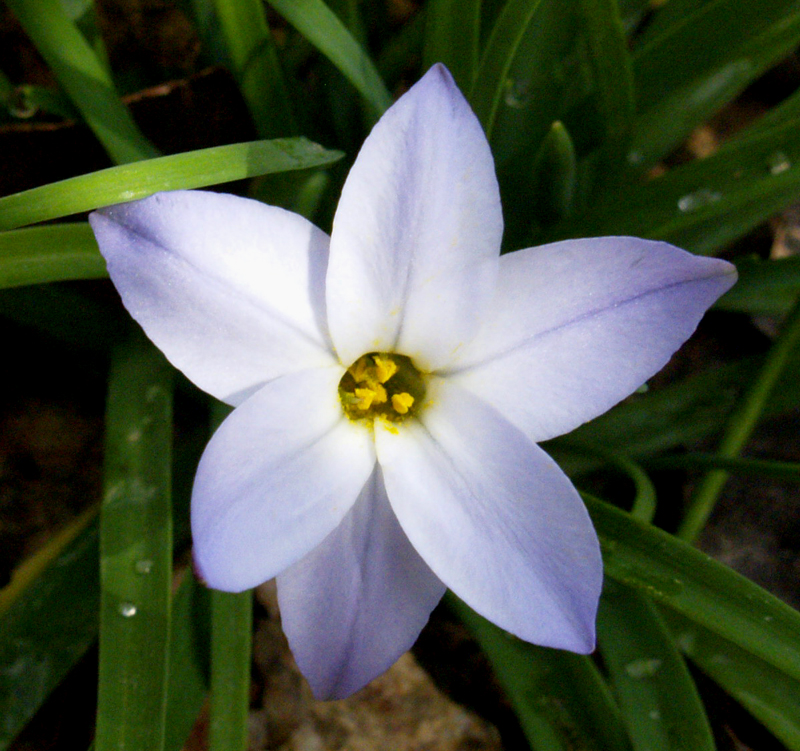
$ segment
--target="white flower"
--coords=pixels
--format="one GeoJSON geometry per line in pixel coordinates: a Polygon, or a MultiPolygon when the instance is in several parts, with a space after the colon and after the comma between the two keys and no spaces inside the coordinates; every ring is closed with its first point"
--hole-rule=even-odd
{"type": "Polygon", "coordinates": [[[345,697],[388,668],[414,641],[447,586],[478,612],[525,641],[587,653],[591,651],[603,569],[596,536],[576,489],[536,442],[557,436],[602,413],[656,373],[694,329],[703,312],[736,280],[732,265],[691,255],[668,245],[629,238],[573,240],[499,256],[503,220],[492,158],[480,125],[444,67],[439,64],[389,110],[367,138],[344,186],[330,238],[298,215],[236,196],[178,191],[102,210],[90,218],[110,273],[127,309],[170,360],[198,386],[236,408],[212,438],[199,464],[191,505],[196,564],[210,587],[240,591],[276,576],[284,627],[300,667],[319,697],[345,697]]]}

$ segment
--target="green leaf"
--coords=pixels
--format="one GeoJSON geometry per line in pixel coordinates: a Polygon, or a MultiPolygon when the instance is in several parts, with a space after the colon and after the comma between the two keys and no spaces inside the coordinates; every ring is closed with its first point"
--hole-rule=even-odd
{"type": "Polygon", "coordinates": [[[542,142],[533,171],[535,178],[534,190],[531,196],[531,203],[537,206],[537,213],[544,224],[564,218],[569,215],[573,208],[577,186],[577,161],[574,145],[568,131],[560,121],[555,121],[542,142]]]}
{"type": "Polygon", "coordinates": [[[107,70],[69,16],[59,0],[8,0],[8,4],[89,126],[103,145],[112,160],[118,163],[128,163],[157,156],[158,152],[144,137],[116,93],[107,70]]]}
{"type": "Polygon", "coordinates": [[[576,155],[576,198],[578,206],[587,201],[599,179],[607,181],[612,174],[609,167],[622,168],[630,134],[633,111],[630,67],[619,17],[605,0],[510,0],[503,8],[489,37],[469,99],[487,134],[496,162],[506,225],[504,248],[512,249],[531,244],[535,228],[546,226],[554,220],[536,201],[538,176],[534,167],[542,143],[555,121],[561,121],[569,132],[576,155]]]}
{"type": "Polygon", "coordinates": [[[800,682],[771,665],[675,612],[665,608],[664,616],[680,647],[701,670],[715,681],[731,696],[741,704],[780,740],[791,751],[800,751],[800,682]]]}
{"type": "Polygon", "coordinates": [[[341,152],[328,151],[304,138],[291,138],[251,142],[200,150],[107,169],[54,183],[0,198],[0,231],[142,198],[159,191],[196,188],[267,174],[327,165],[341,158],[341,152]]]}
{"type": "Polygon", "coordinates": [[[749,313],[753,315],[764,315],[779,316],[787,313],[800,293],[800,256],[769,260],[765,260],[755,257],[744,258],[736,262],[739,278],[735,286],[715,304],[717,309],[749,313]]]}
{"type": "Polygon", "coordinates": [[[752,81],[791,52],[800,42],[800,13],[794,0],[764,0],[754,3],[749,0],[671,0],[659,12],[634,53],[634,77],[636,82],[638,119],[630,160],[637,166],[648,167],[678,145],[691,130],[732,99],[752,81]]]}
{"type": "Polygon", "coordinates": [[[460,89],[465,92],[470,90],[477,71],[480,43],[481,0],[433,0],[426,5],[424,50],[423,51],[423,69],[426,70],[438,62],[444,63],[450,71],[460,89]]]}
{"type": "Polygon", "coordinates": [[[696,469],[723,469],[733,474],[754,477],[768,477],[795,483],[800,482],[800,463],[736,457],[722,457],[717,454],[695,453],[688,453],[671,456],[658,457],[648,461],[648,466],[656,469],[669,468],[696,469]]]}
{"type": "Polygon", "coordinates": [[[480,616],[449,592],[444,597],[448,605],[470,629],[491,663],[497,678],[507,694],[532,749],[546,749],[550,751],[570,751],[577,748],[587,751],[630,751],[631,747],[616,706],[605,682],[590,658],[565,651],[536,646],[517,639],[480,616]]]}
{"type": "MultiPolygon", "coordinates": [[[[468,97],[475,113],[483,125],[488,139],[492,141],[496,121],[503,102],[518,96],[528,96],[528,91],[515,91],[515,86],[524,86],[523,83],[510,79],[512,68],[517,57],[528,58],[522,53],[528,50],[522,46],[529,28],[547,28],[546,24],[538,23],[538,13],[543,0],[508,0],[493,28],[480,62],[477,76],[468,97]]],[[[535,60],[530,67],[534,68],[540,60],[535,60]]],[[[547,122],[548,126],[556,118],[550,117],[547,122]]]]}
{"type": "MultiPolygon", "coordinates": [[[[693,375],[680,382],[659,390],[637,395],[569,434],[569,443],[576,441],[639,458],[651,455],[700,439],[720,429],[744,384],[756,372],[759,360],[754,359],[719,367],[693,375]]],[[[562,458],[558,448],[560,440],[556,439],[547,444],[548,450],[558,456],[559,463],[568,471],[577,474],[598,464],[574,456],[574,450],[562,458]]]]}
{"type": "Polygon", "coordinates": [[[25,567],[16,572],[9,589],[3,590],[5,596],[0,603],[0,750],[5,750],[94,641],[97,631],[97,617],[99,602],[98,566],[98,530],[96,522],[86,526],[96,515],[95,509],[81,517],[66,534],[58,536],[25,567]]]}
{"type": "Polygon", "coordinates": [[[164,746],[168,672],[167,655],[171,615],[172,553],[171,482],[172,404],[171,369],[158,351],[139,334],[135,339],[116,349],[112,360],[106,421],[104,497],[101,512],[100,541],[101,592],[98,707],[94,748],[98,751],[109,749],[158,749],[164,746]]]}
{"type": "Polygon", "coordinates": [[[605,503],[583,495],[601,542],[606,576],[643,592],[658,603],[669,607],[785,673],[800,681],[800,614],[758,586],[689,545],[656,528],[637,521],[628,514],[605,503]]]}
{"type": "Polygon", "coordinates": [[[752,137],[742,137],[725,145],[712,156],[669,171],[659,178],[606,193],[591,210],[571,223],[558,228],[557,236],[600,235],[622,234],[665,240],[697,253],[708,254],[739,237],[796,199],[800,188],[800,131],[795,120],[761,130],[752,137]]]}
{"type": "Polygon", "coordinates": [[[169,670],[164,748],[168,751],[180,751],[185,747],[187,739],[205,702],[208,692],[209,656],[210,590],[198,584],[191,572],[187,570],[173,600],[169,650],[169,670]]]}
{"type": "Polygon", "coordinates": [[[632,67],[618,7],[617,0],[580,0],[580,19],[593,72],[596,106],[599,113],[599,123],[603,131],[602,146],[603,156],[601,169],[609,171],[624,165],[632,133],[635,106],[632,67]]]}
{"type": "Polygon", "coordinates": [[[372,60],[338,17],[322,0],[269,0],[269,4],[291,24],[310,42],[322,52],[357,90],[371,107],[375,120],[387,109],[391,102],[391,97],[378,73],[372,60]]]}
{"type": "MultiPolygon", "coordinates": [[[[716,452],[726,458],[734,458],[742,452],[766,408],[771,395],[784,373],[795,374],[787,366],[792,360],[793,353],[800,353],[800,296],[784,323],[778,336],[768,351],[758,372],[747,385],[728,418],[716,452]]],[[[729,476],[724,470],[711,470],[697,483],[687,503],[684,517],[677,531],[677,536],[692,542],[701,532],[729,476]]]]}
{"type": "Polygon", "coordinates": [[[262,0],[215,0],[216,12],[229,53],[234,73],[254,121],[258,134],[262,138],[271,138],[287,135],[295,131],[294,121],[281,69],[266,17],[262,0]]]}
{"type": "Polygon", "coordinates": [[[604,586],[597,623],[599,645],[604,665],[608,670],[635,751],[711,751],[715,748],[710,727],[694,683],[682,658],[652,603],[641,593],[608,579],[604,586]]]}
{"type": "Polygon", "coordinates": [[[99,251],[88,223],[73,223],[30,228],[0,233],[0,288],[4,288],[57,281],[101,278],[106,276],[105,262],[99,251]]]}
{"type": "Polygon", "coordinates": [[[252,590],[239,593],[213,591],[211,595],[212,609],[211,676],[211,714],[209,730],[210,751],[246,751],[248,744],[248,717],[251,667],[252,621],[252,590]]]}

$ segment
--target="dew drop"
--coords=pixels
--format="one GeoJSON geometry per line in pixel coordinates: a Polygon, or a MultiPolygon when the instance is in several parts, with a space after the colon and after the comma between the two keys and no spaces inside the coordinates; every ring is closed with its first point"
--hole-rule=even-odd
{"type": "Polygon", "coordinates": [[[137,607],[133,603],[127,602],[121,602],[118,607],[119,612],[123,617],[128,618],[135,616],[137,612],[137,607]]]}
{"type": "Polygon", "coordinates": [[[127,436],[128,443],[136,443],[141,440],[142,435],[142,431],[137,428],[135,428],[129,432],[127,436]]]}
{"type": "Polygon", "coordinates": [[[627,162],[631,165],[637,165],[641,164],[644,160],[644,154],[639,150],[633,150],[627,153],[627,162]]]}
{"type": "Polygon", "coordinates": [[[147,559],[142,559],[135,562],[134,567],[135,572],[139,574],[145,575],[151,573],[153,569],[154,565],[154,561],[147,559]]]}
{"type": "Polygon", "coordinates": [[[769,171],[771,175],[775,176],[787,171],[793,166],[784,152],[778,151],[771,155],[768,160],[769,171]]]}
{"type": "Polygon", "coordinates": [[[678,200],[677,204],[678,208],[681,212],[688,213],[709,205],[713,204],[721,199],[721,194],[710,189],[704,188],[683,196],[678,200]]]}
{"type": "Polygon", "coordinates": [[[505,85],[504,102],[509,107],[517,109],[521,109],[528,105],[530,97],[529,87],[527,83],[518,81],[513,79],[507,79],[505,85]]]}
{"type": "Polygon", "coordinates": [[[655,721],[657,721],[661,719],[661,714],[659,710],[655,709],[652,709],[648,714],[649,718],[655,721]]]}
{"type": "Polygon", "coordinates": [[[662,664],[661,660],[657,658],[643,658],[629,662],[625,666],[625,671],[633,678],[638,679],[653,676],[660,668],[662,664]]]}

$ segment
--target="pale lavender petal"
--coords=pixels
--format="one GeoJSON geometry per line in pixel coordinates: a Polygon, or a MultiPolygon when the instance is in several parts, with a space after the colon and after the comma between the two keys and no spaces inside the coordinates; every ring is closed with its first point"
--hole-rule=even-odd
{"type": "Polygon", "coordinates": [[[169,360],[203,390],[230,404],[239,404],[261,384],[280,375],[335,362],[325,323],[324,280],[327,267],[328,237],[300,216],[250,199],[201,191],[176,191],[100,210],[89,217],[110,274],[129,312],[169,360]]]}
{"type": "Polygon", "coordinates": [[[565,433],[609,409],[660,370],[683,342],[691,335],[704,313],[736,280],[735,267],[721,260],[695,256],[664,243],[621,237],[566,241],[503,255],[496,297],[491,312],[477,337],[466,346],[446,374],[497,408],[536,442],[565,433]]]}
{"type": "Polygon", "coordinates": [[[447,364],[457,347],[472,337],[494,289],[502,230],[502,213],[491,153],[480,124],[443,65],[436,65],[382,117],[364,144],[347,179],[334,220],[327,285],[327,300],[331,335],[342,362],[348,365],[367,351],[398,351],[413,357],[422,368],[429,369],[447,364]]]}
{"type": "Polygon", "coordinates": [[[481,615],[526,641],[588,654],[594,647],[594,626],[602,579],[602,563],[597,539],[586,509],[573,486],[553,461],[497,411],[466,390],[434,377],[429,386],[430,400],[419,420],[409,421],[396,430],[376,428],[376,447],[390,502],[405,533],[431,569],[450,589],[481,615]]]}
{"type": "Polygon", "coordinates": [[[313,551],[277,577],[282,624],[299,667],[319,699],[334,699],[348,696],[388,669],[411,646],[446,589],[421,559],[401,529],[388,502],[380,470],[377,466],[355,504],[339,526],[313,551]]]}
{"type": "Polygon", "coordinates": [[[200,461],[193,489],[191,516],[195,562],[198,572],[210,587],[230,591],[243,591],[273,577],[314,549],[345,518],[376,464],[371,432],[343,417],[336,386],[342,374],[340,367],[300,372],[271,381],[231,413],[213,436],[200,461]]]}

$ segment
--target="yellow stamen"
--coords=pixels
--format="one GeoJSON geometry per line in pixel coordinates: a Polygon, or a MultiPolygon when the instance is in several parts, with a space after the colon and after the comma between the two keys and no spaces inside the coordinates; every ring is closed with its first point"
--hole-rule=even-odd
{"type": "Polygon", "coordinates": [[[414,402],[414,397],[406,392],[401,392],[403,393],[394,394],[391,398],[392,405],[394,409],[398,414],[402,415],[406,414],[414,402]]]}
{"type": "Polygon", "coordinates": [[[398,370],[398,366],[393,360],[375,355],[373,358],[378,381],[382,384],[387,382],[398,370]]]}
{"type": "Polygon", "coordinates": [[[355,388],[354,393],[356,398],[355,407],[358,409],[365,411],[369,410],[375,399],[376,393],[372,390],[368,388],[355,388]]]}
{"type": "Polygon", "coordinates": [[[381,353],[372,352],[363,355],[349,367],[339,383],[339,395],[345,414],[352,420],[368,422],[378,418],[388,423],[399,423],[416,414],[419,407],[424,401],[426,387],[424,377],[407,356],[391,353],[381,353]]]}

